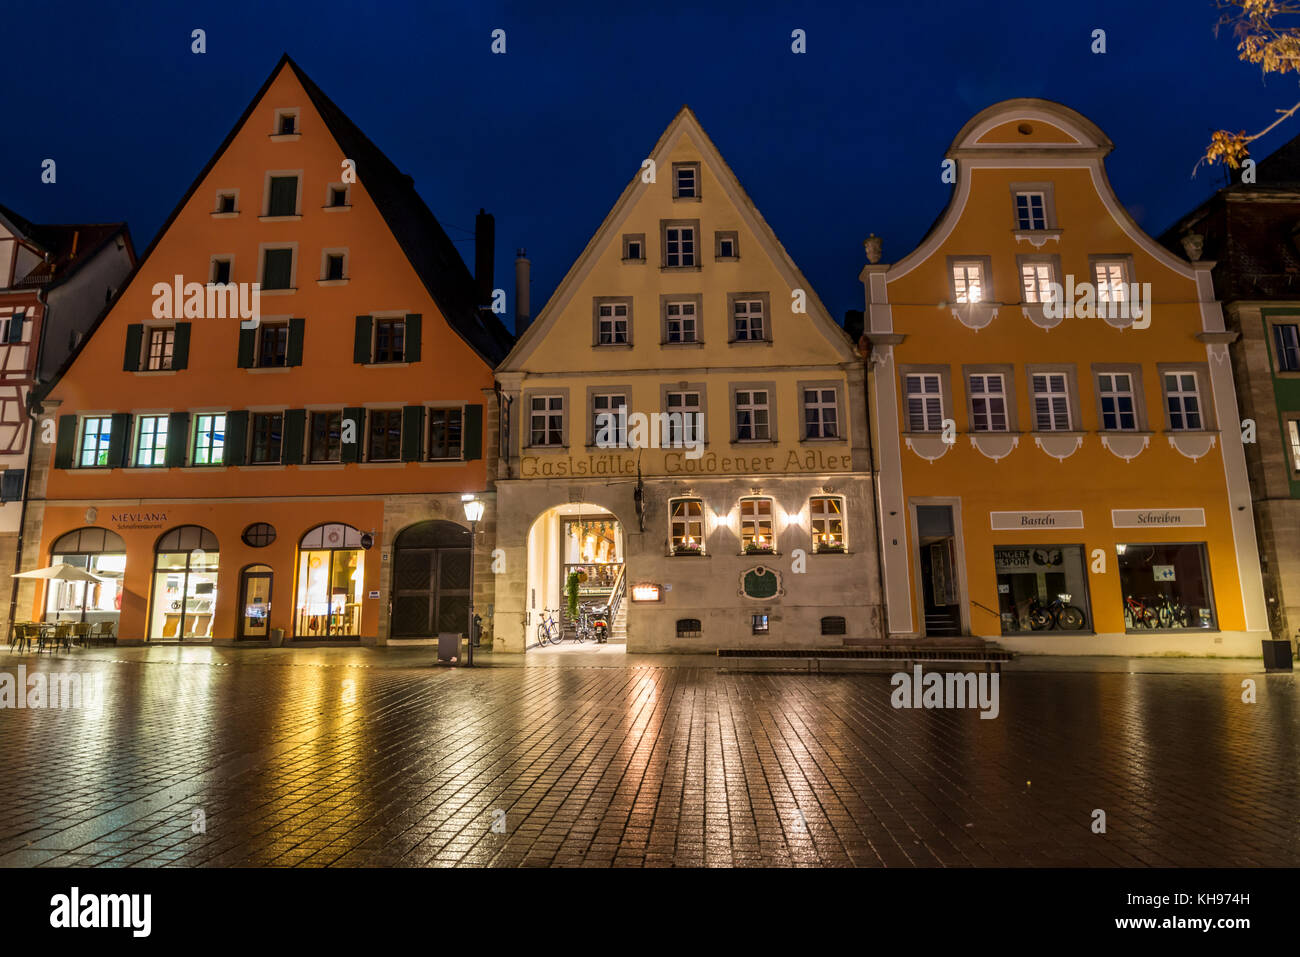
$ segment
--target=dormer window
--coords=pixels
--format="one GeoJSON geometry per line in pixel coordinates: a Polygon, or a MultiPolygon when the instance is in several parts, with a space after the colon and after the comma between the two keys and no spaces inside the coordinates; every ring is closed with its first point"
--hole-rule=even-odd
{"type": "Polygon", "coordinates": [[[675,163],[673,167],[673,173],[674,199],[696,199],[700,198],[699,181],[699,163],[675,163]]]}

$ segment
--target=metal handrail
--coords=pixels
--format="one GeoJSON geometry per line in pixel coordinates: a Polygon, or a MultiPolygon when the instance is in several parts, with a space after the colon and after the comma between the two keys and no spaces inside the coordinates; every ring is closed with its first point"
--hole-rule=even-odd
{"type": "Polygon", "coordinates": [[[619,570],[607,607],[607,614],[609,621],[609,627],[613,629],[613,623],[626,590],[626,563],[619,570]]]}

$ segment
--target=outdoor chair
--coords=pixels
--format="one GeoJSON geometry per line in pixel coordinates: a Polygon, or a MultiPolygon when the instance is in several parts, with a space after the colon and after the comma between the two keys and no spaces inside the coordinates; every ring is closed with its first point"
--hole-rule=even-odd
{"type": "Polygon", "coordinates": [[[88,647],[90,642],[90,638],[92,631],[92,624],[84,622],[80,622],[72,624],[72,635],[76,641],[84,646],[88,647]]]}

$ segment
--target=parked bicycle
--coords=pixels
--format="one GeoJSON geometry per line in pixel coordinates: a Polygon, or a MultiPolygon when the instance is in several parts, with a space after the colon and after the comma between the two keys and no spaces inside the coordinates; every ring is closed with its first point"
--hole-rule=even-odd
{"type": "Polygon", "coordinates": [[[540,647],[544,647],[548,644],[559,644],[563,639],[562,630],[556,619],[554,609],[543,609],[540,615],[540,619],[537,630],[537,642],[540,647]]]}
{"type": "Polygon", "coordinates": [[[1077,607],[1066,603],[1070,596],[1066,595],[1059,595],[1051,601],[1044,603],[1036,596],[1030,599],[1027,613],[1032,630],[1056,629],[1067,630],[1077,630],[1083,628],[1086,619],[1082,610],[1077,607]]]}
{"type": "Polygon", "coordinates": [[[1158,617],[1160,627],[1165,628],[1181,627],[1185,628],[1192,627],[1192,614],[1190,609],[1175,601],[1167,595],[1161,595],[1155,600],[1154,604],[1158,617]]]}
{"type": "Polygon", "coordinates": [[[1159,611],[1130,595],[1125,598],[1124,614],[1126,627],[1131,630],[1141,627],[1152,629],[1160,627],[1159,611]]]}

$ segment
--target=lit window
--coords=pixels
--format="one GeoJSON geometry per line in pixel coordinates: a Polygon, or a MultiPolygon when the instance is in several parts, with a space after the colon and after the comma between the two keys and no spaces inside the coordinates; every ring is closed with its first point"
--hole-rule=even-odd
{"type": "Polygon", "coordinates": [[[670,523],[670,533],[673,555],[699,555],[704,553],[703,514],[703,502],[698,499],[681,499],[671,502],[670,523]]]}
{"type": "Polygon", "coordinates": [[[168,415],[159,416],[139,416],[136,420],[136,447],[134,459],[134,465],[138,467],[160,467],[166,465],[166,449],[168,437],[168,415]]]}
{"type": "Polygon", "coordinates": [[[742,549],[747,553],[771,553],[774,547],[773,528],[773,501],[768,498],[748,498],[741,501],[740,510],[742,549]]]}
{"type": "Polygon", "coordinates": [[[1127,300],[1126,274],[1127,270],[1125,260],[1099,260],[1094,262],[1094,277],[1098,302],[1108,302],[1121,303],[1127,300]]]}
{"type": "Polygon", "coordinates": [[[843,512],[843,501],[840,497],[818,496],[810,499],[810,523],[814,552],[843,552],[845,547],[843,512]]]}
{"type": "Polygon", "coordinates": [[[1021,268],[1025,303],[1043,303],[1051,301],[1052,297],[1051,285],[1054,280],[1052,264],[1048,262],[1033,262],[1031,263],[1022,263],[1021,268]]]}
{"type": "Polygon", "coordinates": [[[953,289],[955,301],[959,303],[977,303],[983,301],[985,288],[983,264],[977,261],[953,263],[953,289]]]}
{"type": "Polygon", "coordinates": [[[1289,445],[1293,474],[1300,473],[1300,422],[1294,419],[1287,420],[1289,445]]]}
{"type": "Polygon", "coordinates": [[[81,450],[78,465],[83,467],[109,466],[109,451],[111,440],[112,417],[104,417],[90,417],[83,420],[81,450]]]}
{"type": "Polygon", "coordinates": [[[769,631],[769,616],[765,614],[756,614],[752,616],[752,634],[767,634],[769,631]]]}
{"type": "Polygon", "coordinates": [[[148,335],[146,361],[146,369],[152,371],[168,370],[172,369],[175,332],[174,328],[148,328],[148,335]]]}
{"type": "Polygon", "coordinates": [[[221,465],[224,461],[224,446],[226,430],[226,414],[200,414],[195,416],[195,429],[192,462],[195,466],[212,465],[221,465]]]}

